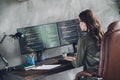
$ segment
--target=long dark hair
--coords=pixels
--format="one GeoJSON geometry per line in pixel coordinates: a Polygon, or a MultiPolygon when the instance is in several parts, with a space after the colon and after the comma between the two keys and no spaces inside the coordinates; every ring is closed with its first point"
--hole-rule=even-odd
{"type": "Polygon", "coordinates": [[[92,10],[88,9],[89,10],[82,11],[79,15],[79,19],[80,17],[81,21],[85,22],[87,26],[89,35],[91,35],[95,40],[95,41],[98,45],[99,46],[100,46],[102,38],[104,34],[104,33],[101,26],[99,22],[93,13],[92,10]]]}

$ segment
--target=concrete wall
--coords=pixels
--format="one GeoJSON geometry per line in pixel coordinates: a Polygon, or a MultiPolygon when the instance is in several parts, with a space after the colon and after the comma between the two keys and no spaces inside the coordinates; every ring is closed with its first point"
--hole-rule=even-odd
{"type": "MultiPolygon", "coordinates": [[[[17,0],[0,0],[0,40],[2,37],[4,32],[9,35],[10,34],[15,34],[17,29],[17,28],[26,27],[37,25],[50,23],[55,22],[63,21],[71,19],[75,19],[78,18],[78,14],[83,10],[88,9],[92,9],[100,21],[104,29],[105,32],[107,27],[111,22],[112,22],[120,19],[119,10],[117,4],[115,4],[119,2],[119,0],[30,0],[22,2],[18,2],[17,0]]],[[[4,42],[0,45],[0,53],[7,58],[8,61],[10,66],[14,66],[22,63],[22,60],[20,52],[18,40],[13,40],[12,38],[8,37],[7,37],[4,42]]],[[[52,56],[61,54],[63,50],[63,48],[57,48],[47,51],[45,51],[44,57],[49,57],[51,53],[52,56]],[[49,53],[50,51],[50,54],[49,53]]]]}

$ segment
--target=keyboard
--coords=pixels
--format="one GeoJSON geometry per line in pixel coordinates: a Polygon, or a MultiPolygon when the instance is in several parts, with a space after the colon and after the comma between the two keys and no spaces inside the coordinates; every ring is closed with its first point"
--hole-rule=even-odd
{"type": "Polygon", "coordinates": [[[71,61],[66,60],[63,58],[62,58],[58,60],[58,63],[62,64],[70,62],[71,61]]]}

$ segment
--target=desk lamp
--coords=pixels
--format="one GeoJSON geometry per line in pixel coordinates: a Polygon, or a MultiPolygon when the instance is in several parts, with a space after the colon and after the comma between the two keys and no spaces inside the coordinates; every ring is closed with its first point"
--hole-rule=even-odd
{"type": "MultiPolygon", "coordinates": [[[[17,39],[25,36],[23,34],[18,32],[19,33],[13,34],[15,35],[6,35],[5,31],[4,34],[4,35],[0,42],[0,46],[1,45],[7,36],[11,37],[12,38],[17,39]]],[[[0,57],[3,62],[4,62],[6,70],[8,67],[8,62],[0,53],[0,57]]]]}

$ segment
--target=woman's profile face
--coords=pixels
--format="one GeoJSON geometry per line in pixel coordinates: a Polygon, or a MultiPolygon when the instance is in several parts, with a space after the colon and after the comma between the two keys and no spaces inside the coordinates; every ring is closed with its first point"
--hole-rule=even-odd
{"type": "Polygon", "coordinates": [[[82,31],[87,31],[87,27],[85,22],[81,21],[80,20],[79,26],[82,31]]]}

